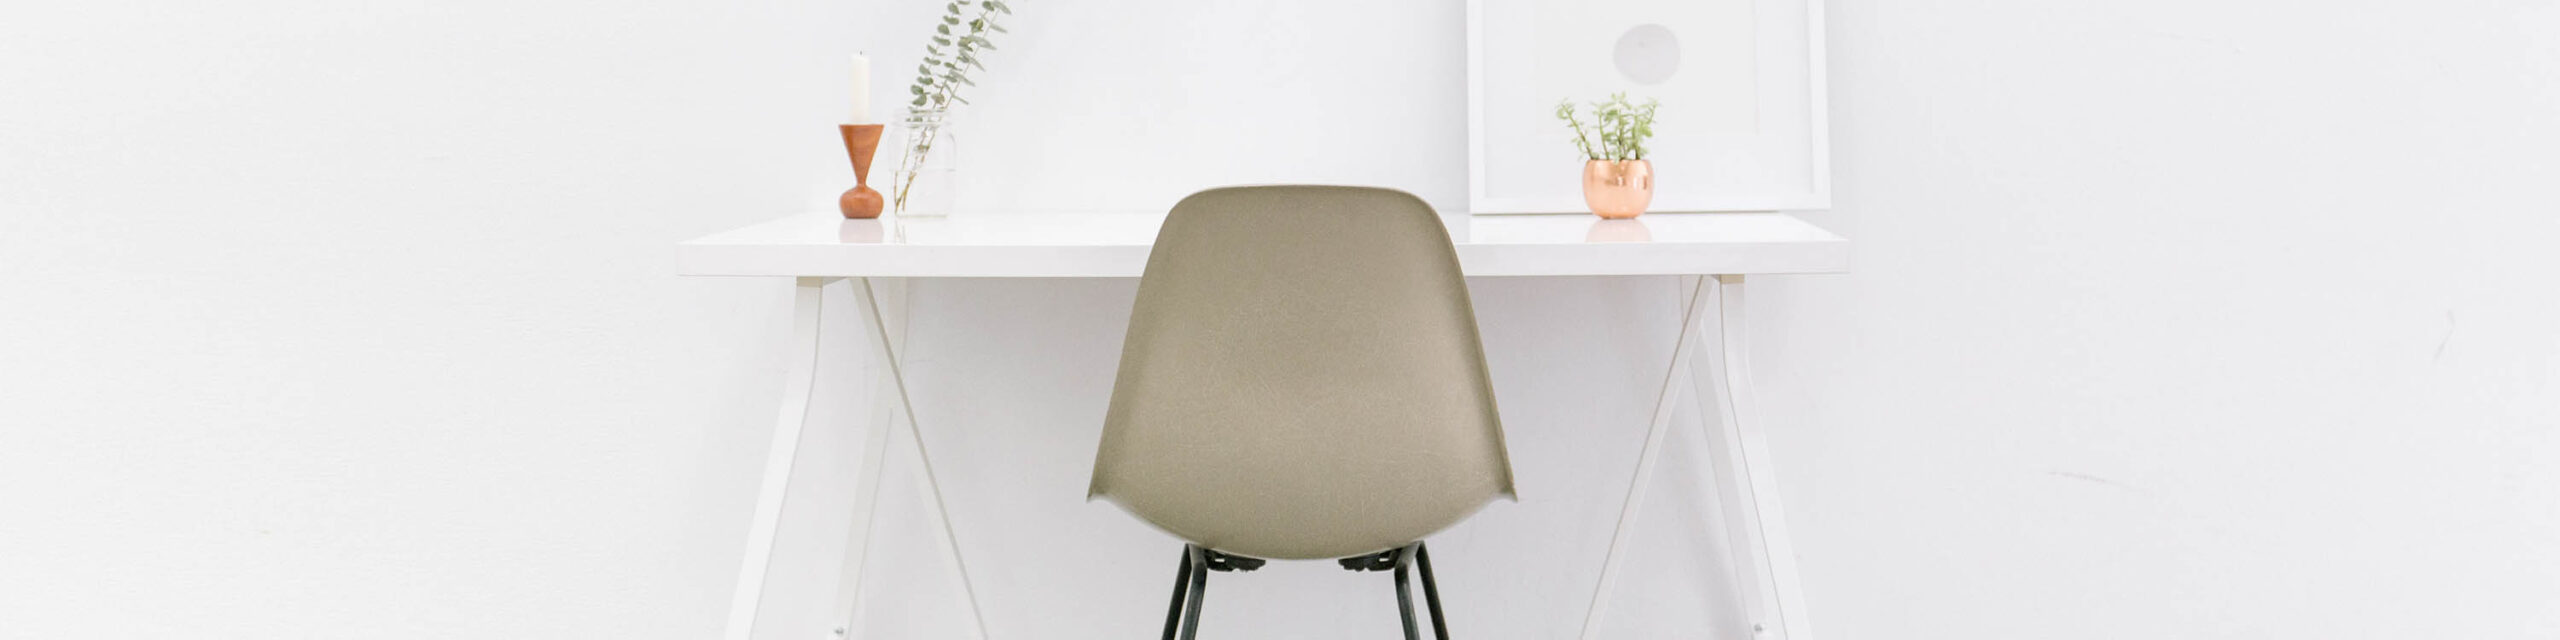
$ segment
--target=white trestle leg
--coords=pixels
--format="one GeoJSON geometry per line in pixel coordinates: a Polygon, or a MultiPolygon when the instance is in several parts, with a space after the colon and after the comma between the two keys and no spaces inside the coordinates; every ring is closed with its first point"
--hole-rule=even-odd
{"type": "Polygon", "coordinates": [[[1737,586],[1754,637],[1763,640],[1811,640],[1792,546],[1752,392],[1746,351],[1742,276],[1683,277],[1681,290],[1686,294],[1681,328],[1632,480],[1579,636],[1584,640],[1597,640],[1611,589],[1620,570],[1670,423],[1679,387],[1692,384],[1699,399],[1713,398],[1719,419],[1704,424],[1715,481],[1707,490],[1719,492],[1732,553],[1730,563],[1734,576],[1748,582],[1737,586]],[[1691,352],[1703,346],[1708,363],[1702,376],[1693,370],[1691,352]],[[1713,319],[1717,330],[1712,340],[1701,340],[1700,326],[1713,319]]]}
{"type": "MultiPolygon", "coordinates": [[[[895,392],[893,397],[904,419],[928,497],[926,504],[934,513],[944,535],[939,538],[961,584],[976,638],[985,640],[987,634],[983,615],[947,509],[925,441],[922,436],[901,366],[871,280],[867,278],[858,280],[856,290],[859,306],[865,310],[878,355],[885,364],[895,392]]],[[[849,576],[858,584],[859,576],[849,576]]]]}
{"type": "MultiPolygon", "coordinates": [[[[852,509],[854,519],[849,528],[830,610],[837,618],[828,635],[829,640],[849,638],[856,634],[863,614],[863,581],[871,537],[876,529],[877,499],[891,433],[903,414],[887,400],[897,394],[887,361],[884,357],[871,370],[870,410],[865,425],[861,460],[855,474],[856,481],[852,509]]],[[[879,317],[893,321],[886,327],[893,345],[903,345],[905,327],[904,282],[874,278],[878,285],[874,293],[883,310],[879,317]]]]}
{"type": "Polygon", "coordinates": [[[1600,576],[1595,587],[1580,636],[1584,640],[1596,640],[1606,610],[1607,598],[1622,564],[1668,430],[1677,390],[1687,379],[1690,347],[1698,338],[1697,326],[1705,303],[1706,279],[1698,277],[1685,277],[1681,279],[1686,294],[1681,329],[1675,342],[1674,351],[1652,414],[1648,429],[1611,542],[1605,555],[1600,576]]]}
{"type": "Polygon", "coordinates": [[[1745,329],[1744,282],[1742,275],[1715,276],[1717,337],[1707,355],[1708,364],[1700,396],[1713,397],[1720,414],[1715,424],[1706,425],[1719,487],[1724,490],[1727,522],[1734,543],[1736,567],[1747,566],[1751,583],[1744,589],[1746,610],[1757,638],[1768,640],[1812,640],[1793,549],[1752,386],[1745,329]]]}
{"type": "Polygon", "coordinates": [[[788,360],[780,409],[769,448],[747,544],[724,633],[724,640],[749,640],[754,633],[792,473],[797,460],[813,390],[819,352],[819,333],[824,286],[834,278],[802,277],[795,280],[791,337],[785,353],[788,360]]]}

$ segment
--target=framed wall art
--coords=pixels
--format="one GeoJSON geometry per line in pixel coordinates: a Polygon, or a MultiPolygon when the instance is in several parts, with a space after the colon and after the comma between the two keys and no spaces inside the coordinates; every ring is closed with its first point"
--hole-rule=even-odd
{"type": "Polygon", "coordinates": [[[1582,105],[1620,93],[1637,102],[1656,100],[1660,104],[1647,152],[1656,185],[1651,211],[1753,211],[1819,209],[1830,206],[1822,0],[1471,0],[1468,4],[1470,209],[1479,214],[1582,212],[1582,162],[1572,140],[1573,132],[1556,114],[1559,100],[1582,105]]]}

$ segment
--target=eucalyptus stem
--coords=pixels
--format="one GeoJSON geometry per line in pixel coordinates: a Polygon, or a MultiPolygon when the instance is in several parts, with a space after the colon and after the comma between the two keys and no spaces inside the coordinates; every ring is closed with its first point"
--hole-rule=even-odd
{"type": "Polygon", "coordinates": [[[1008,32],[998,22],[999,16],[1012,14],[1009,6],[1002,0],[951,0],[936,27],[924,59],[919,65],[917,78],[910,84],[911,108],[947,109],[953,102],[968,104],[957,94],[960,86],[975,86],[968,76],[972,69],[985,70],[977,54],[995,49],[990,39],[991,34],[1008,32]]]}
{"type": "Polygon", "coordinates": [[[907,200],[915,180],[921,173],[924,160],[939,132],[939,124],[912,134],[916,139],[903,151],[900,166],[909,169],[899,172],[898,184],[894,190],[893,205],[894,210],[904,211],[907,200]]]}
{"type": "Polygon", "coordinates": [[[960,86],[976,86],[969,76],[972,70],[984,71],[985,67],[978,57],[979,53],[996,49],[990,39],[992,34],[1009,32],[997,22],[999,17],[1013,13],[1003,0],[951,0],[937,25],[910,91],[909,139],[901,158],[901,172],[893,198],[895,208],[904,210],[914,182],[939,135],[945,113],[954,103],[969,104],[959,93],[960,86]],[[919,125],[919,112],[935,112],[928,123],[919,125]]]}

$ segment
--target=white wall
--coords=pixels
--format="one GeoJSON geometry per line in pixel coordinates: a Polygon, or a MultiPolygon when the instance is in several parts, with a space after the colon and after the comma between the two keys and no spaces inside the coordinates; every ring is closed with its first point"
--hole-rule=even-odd
{"type": "MultiPolygon", "coordinates": [[[[825,202],[844,176],[827,130],[839,111],[842,54],[869,48],[893,79],[936,3],[304,2],[10,4],[0,14],[0,637],[703,638],[717,630],[776,393],[783,285],[671,278],[670,242],[825,202]]],[[[1858,239],[1855,275],[1775,279],[1757,289],[1758,359],[1819,633],[1827,638],[2519,638],[2560,636],[2560,304],[2560,265],[2560,7],[2548,2],[1834,2],[1831,12],[1837,210],[1811,217],[1858,239]]],[[[1198,185],[1297,180],[1391,184],[1454,210],[1464,199],[1461,2],[1024,3],[965,122],[975,208],[1160,206],[1198,185]]],[[[978,282],[919,287],[913,342],[921,400],[998,638],[1130,637],[1154,627],[1172,544],[1110,509],[1076,500],[1130,284],[978,282]]],[[[1498,506],[1436,542],[1461,633],[1486,638],[1560,638],[1571,629],[1623,482],[1600,472],[1630,455],[1669,330],[1667,281],[1480,281],[1475,288],[1528,502],[1498,506]]],[[[1327,567],[1297,566],[1219,582],[1208,624],[1232,637],[1393,637],[1384,587],[1327,567]]],[[[885,530],[871,628],[916,638],[956,628],[924,527],[885,530]]],[[[1620,637],[1695,637],[1714,616],[1682,603],[1720,588],[1683,554],[1631,574],[1620,637]]],[[[1648,553],[1688,554],[1676,540],[1708,530],[1694,492],[1662,490],[1640,543],[1648,553]]],[[[919,513],[903,484],[883,493],[890,514],[919,513]]],[[[1685,439],[1662,477],[1695,478],[1685,439]]]]}

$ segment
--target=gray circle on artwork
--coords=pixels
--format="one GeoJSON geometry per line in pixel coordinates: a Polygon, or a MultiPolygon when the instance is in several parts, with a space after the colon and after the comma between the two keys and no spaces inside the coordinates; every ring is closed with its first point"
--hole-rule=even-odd
{"type": "Polygon", "coordinates": [[[1615,68],[1626,78],[1639,84],[1651,85],[1660,83],[1675,74],[1680,64],[1680,48],[1677,36],[1668,28],[1659,24],[1644,24],[1629,29],[1615,42],[1614,53],[1615,68]]]}

